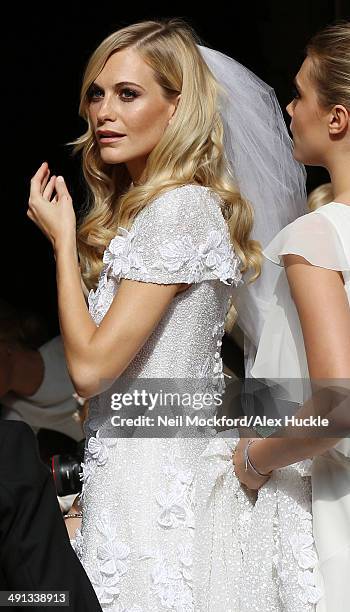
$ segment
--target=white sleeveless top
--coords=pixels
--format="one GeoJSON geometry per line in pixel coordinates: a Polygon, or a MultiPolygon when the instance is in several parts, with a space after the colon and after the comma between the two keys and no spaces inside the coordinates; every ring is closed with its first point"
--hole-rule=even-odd
{"type": "Polygon", "coordinates": [[[2,418],[9,420],[24,420],[37,433],[41,427],[60,432],[78,441],[82,440],[84,433],[80,420],[77,401],[74,396],[75,390],[72,384],[66,365],[62,336],[56,336],[38,348],[44,363],[44,377],[39,387],[34,394],[27,396],[20,396],[13,392],[9,392],[1,398],[2,412],[2,418]]]}
{"type": "MultiPolygon", "coordinates": [[[[344,438],[333,448],[313,460],[312,473],[314,535],[319,557],[317,579],[325,591],[325,597],[317,604],[317,612],[344,612],[349,609],[350,595],[350,438],[344,438]]],[[[300,255],[313,265],[342,272],[345,290],[350,304],[350,205],[332,202],[311,213],[302,216],[286,227],[277,235],[264,251],[264,255],[273,262],[283,267],[283,255],[290,254],[300,255]]],[[[251,375],[256,378],[279,379],[309,379],[309,374],[301,326],[295,305],[292,300],[286,275],[282,267],[275,289],[273,301],[267,315],[251,375]]],[[[288,387],[287,380],[283,386],[286,399],[302,404],[305,400],[305,385],[293,383],[288,387]]]]}

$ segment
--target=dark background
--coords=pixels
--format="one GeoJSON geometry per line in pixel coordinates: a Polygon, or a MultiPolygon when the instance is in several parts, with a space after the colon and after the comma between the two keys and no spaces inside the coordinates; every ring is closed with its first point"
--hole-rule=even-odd
{"type": "MultiPolygon", "coordinates": [[[[55,272],[53,252],[49,242],[26,216],[30,179],[43,161],[48,161],[52,174],[63,174],[69,187],[77,211],[85,198],[79,158],[72,159],[67,143],[85,131],[85,123],[78,116],[79,93],[83,71],[89,56],[103,39],[115,30],[136,21],[161,17],[181,17],[190,22],[204,43],[230,55],[251,69],[274,88],[283,110],[290,100],[292,79],[303,59],[303,50],[312,34],[334,20],[350,17],[350,0],[293,0],[289,2],[274,0],[252,3],[233,0],[223,8],[217,3],[193,11],[189,4],[169,3],[169,10],[149,3],[144,10],[123,11],[124,3],[95,3],[90,7],[81,1],[67,6],[60,4],[41,7],[19,8],[14,6],[2,24],[3,60],[3,167],[1,226],[1,282],[0,297],[17,306],[28,307],[47,317],[51,336],[59,333],[57,318],[55,272]]],[[[308,191],[328,179],[327,173],[322,169],[308,168],[308,191]]]]}

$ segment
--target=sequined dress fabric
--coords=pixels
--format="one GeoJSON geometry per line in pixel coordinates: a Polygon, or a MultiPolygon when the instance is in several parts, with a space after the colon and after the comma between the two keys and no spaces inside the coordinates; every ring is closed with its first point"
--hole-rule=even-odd
{"type": "MultiPolygon", "coordinates": [[[[95,589],[103,610],[113,612],[233,612],[260,610],[266,612],[311,612],[316,594],[308,576],[315,554],[312,546],[309,479],[299,469],[281,470],[257,499],[243,491],[234,475],[231,459],[232,450],[239,439],[234,429],[227,438],[217,438],[215,429],[194,427],[186,437],[175,435],[162,438],[130,436],[105,437],[98,419],[100,396],[91,399],[87,423],[82,495],[83,519],[73,545],[95,589]]],[[[191,283],[190,289],[176,295],[162,319],[122,376],[137,379],[207,380],[206,391],[223,393],[224,387],[221,352],[224,322],[232,292],[241,281],[240,262],[231,245],[228,228],[221,210],[221,199],[211,189],[197,185],[184,185],[158,196],[138,214],[129,230],[120,228],[104,253],[104,264],[96,290],[89,294],[89,310],[96,324],[100,324],[115,296],[122,279],[164,284],[191,283]]],[[[207,416],[215,413],[215,407],[209,407],[207,416]]]]}

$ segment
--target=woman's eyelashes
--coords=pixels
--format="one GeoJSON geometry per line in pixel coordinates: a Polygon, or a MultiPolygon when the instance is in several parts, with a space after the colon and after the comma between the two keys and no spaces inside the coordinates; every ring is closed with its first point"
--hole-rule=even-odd
{"type": "MultiPolygon", "coordinates": [[[[128,102],[132,101],[140,95],[135,91],[129,88],[124,88],[119,91],[119,94],[121,98],[124,102],[128,102]],[[126,96],[122,96],[123,92],[129,94],[126,96]]],[[[93,87],[88,90],[87,96],[89,101],[93,102],[97,100],[101,97],[103,97],[103,93],[104,93],[101,89],[94,87],[93,87]]]]}
{"type": "Polygon", "coordinates": [[[292,87],[292,93],[293,99],[298,99],[300,98],[300,94],[296,86],[294,84],[292,87]]]}
{"type": "Polygon", "coordinates": [[[123,98],[121,99],[128,100],[132,100],[136,98],[139,94],[135,91],[131,89],[127,88],[123,88],[120,93],[125,92],[127,92],[132,95],[130,96],[125,97],[127,98],[123,98]]]}

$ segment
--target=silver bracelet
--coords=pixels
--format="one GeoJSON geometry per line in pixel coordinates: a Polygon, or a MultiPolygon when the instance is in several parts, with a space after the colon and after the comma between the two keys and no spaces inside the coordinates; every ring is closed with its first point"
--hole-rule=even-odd
{"type": "Polygon", "coordinates": [[[63,516],[64,520],[70,518],[82,518],[82,512],[78,512],[76,513],[69,513],[63,516]]]}
{"type": "Polygon", "coordinates": [[[245,471],[248,471],[248,465],[254,473],[259,476],[263,477],[267,476],[271,474],[271,472],[264,474],[258,471],[253,465],[250,460],[248,452],[249,448],[251,445],[255,440],[251,439],[248,442],[247,447],[246,445],[244,453],[245,465],[245,471]]]}

